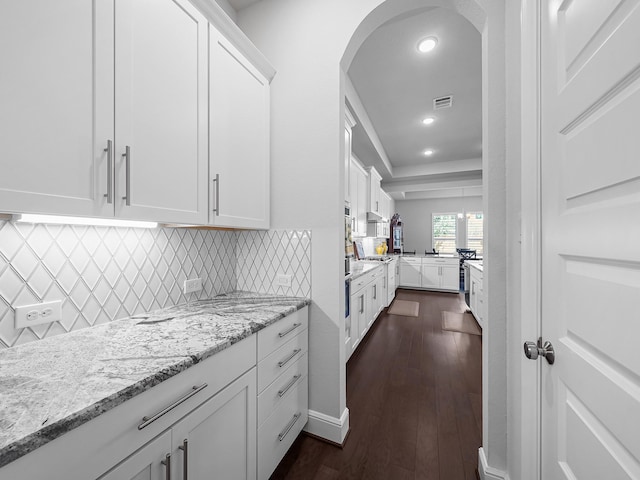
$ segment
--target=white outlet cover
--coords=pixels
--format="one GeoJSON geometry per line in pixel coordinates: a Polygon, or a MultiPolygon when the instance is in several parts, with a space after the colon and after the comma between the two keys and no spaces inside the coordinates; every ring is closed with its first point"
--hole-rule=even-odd
{"type": "Polygon", "coordinates": [[[292,275],[288,274],[278,274],[276,278],[276,283],[278,286],[291,287],[292,283],[292,275]]]}
{"type": "Polygon", "coordinates": [[[193,279],[188,279],[184,281],[183,288],[183,292],[186,294],[196,292],[202,290],[202,279],[200,278],[197,278],[193,279]]]}
{"type": "Polygon", "coordinates": [[[15,308],[15,329],[38,325],[50,323],[61,320],[62,316],[62,300],[58,300],[54,301],[37,304],[21,306],[15,308]]]}

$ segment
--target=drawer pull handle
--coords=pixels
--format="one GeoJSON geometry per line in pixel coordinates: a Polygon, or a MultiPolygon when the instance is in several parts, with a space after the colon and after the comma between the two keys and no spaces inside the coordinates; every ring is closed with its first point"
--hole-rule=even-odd
{"type": "Polygon", "coordinates": [[[187,400],[201,391],[209,385],[205,383],[198,387],[193,386],[191,391],[170,405],[154,415],[150,417],[146,416],[142,418],[142,422],[138,426],[138,430],[142,430],[149,425],[175,408],[187,400]]]}
{"type": "Polygon", "coordinates": [[[165,466],[165,479],[167,480],[171,480],[171,454],[167,453],[164,460],[161,461],[161,464],[165,466]]]}
{"type": "Polygon", "coordinates": [[[301,349],[299,348],[297,349],[296,349],[286,358],[278,362],[278,367],[282,367],[285,365],[294,358],[297,354],[301,352],[301,349]]]}
{"type": "Polygon", "coordinates": [[[296,374],[293,378],[284,388],[278,391],[278,395],[279,397],[283,397],[290,388],[301,378],[301,374],[296,374]]]}
{"type": "Polygon", "coordinates": [[[285,337],[287,335],[293,331],[300,326],[301,326],[301,323],[294,323],[289,329],[283,332],[281,332],[277,335],[281,338],[285,337]]]}
{"type": "Polygon", "coordinates": [[[293,417],[286,427],[279,433],[278,438],[279,441],[283,441],[289,432],[293,427],[297,421],[301,416],[301,412],[297,412],[293,417]]]}
{"type": "Polygon", "coordinates": [[[183,465],[183,480],[188,480],[188,439],[184,439],[183,441],[183,445],[179,446],[178,448],[183,451],[184,456],[183,465]]]}

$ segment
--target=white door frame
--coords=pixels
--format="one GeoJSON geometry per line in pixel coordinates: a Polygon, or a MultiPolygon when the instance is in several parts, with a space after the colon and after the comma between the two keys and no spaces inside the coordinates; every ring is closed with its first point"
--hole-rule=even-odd
{"type": "MultiPolygon", "coordinates": [[[[521,62],[520,66],[521,108],[521,292],[520,343],[512,346],[520,351],[520,372],[521,420],[519,428],[520,434],[520,472],[511,472],[516,478],[541,480],[541,424],[540,395],[541,361],[533,362],[526,359],[521,347],[525,341],[536,341],[541,331],[541,157],[541,135],[540,76],[541,72],[540,45],[541,0],[521,0],[521,62]]],[[[518,338],[510,337],[512,342],[516,342],[518,338]]]]}

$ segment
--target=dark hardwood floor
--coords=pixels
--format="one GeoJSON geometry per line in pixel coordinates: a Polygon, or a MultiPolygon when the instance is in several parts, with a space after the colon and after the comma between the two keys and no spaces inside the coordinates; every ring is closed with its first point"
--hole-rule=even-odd
{"type": "Polygon", "coordinates": [[[441,311],[463,312],[466,306],[462,297],[455,294],[398,290],[396,298],[420,302],[419,318],[390,315],[383,312],[347,364],[347,405],[350,410],[350,433],[342,449],[303,434],[295,442],[272,476],[271,480],[292,479],[325,480],[343,479],[390,480],[415,479],[444,480],[476,480],[477,452],[481,444],[481,336],[441,330],[441,311]]]}

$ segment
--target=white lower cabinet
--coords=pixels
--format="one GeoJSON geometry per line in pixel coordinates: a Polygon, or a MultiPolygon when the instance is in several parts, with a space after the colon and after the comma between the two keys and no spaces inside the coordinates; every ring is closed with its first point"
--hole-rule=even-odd
{"type": "Polygon", "coordinates": [[[223,390],[212,397],[168,430],[163,433],[101,477],[100,480],[164,480],[169,478],[182,479],[192,478],[201,479],[207,478],[213,471],[219,478],[248,479],[254,478],[256,465],[256,368],[252,369],[223,390]]]}
{"type": "Polygon", "coordinates": [[[400,265],[400,285],[408,287],[422,287],[422,271],[421,273],[422,261],[420,258],[408,258],[404,257],[399,259],[400,265]]]}
{"type": "MultiPolygon", "coordinates": [[[[281,321],[258,332],[258,390],[257,409],[258,413],[257,476],[259,480],[268,479],[308,420],[308,309],[304,308],[281,321]]],[[[219,478],[237,478],[233,476],[220,476],[219,478]]]]}
{"type": "Polygon", "coordinates": [[[254,368],[199,407],[172,428],[172,454],[173,478],[184,480],[188,478],[203,479],[210,477],[214,473],[219,478],[246,480],[254,478],[256,469],[256,369],[254,368]]]}
{"type": "Polygon", "coordinates": [[[379,315],[386,306],[388,296],[386,292],[387,278],[385,271],[385,266],[382,265],[351,281],[350,313],[351,329],[351,343],[345,346],[345,357],[347,361],[360,343],[379,315]]]}
{"type": "Polygon", "coordinates": [[[471,266],[470,271],[470,279],[469,292],[470,296],[469,301],[470,305],[469,306],[472,313],[481,327],[484,326],[483,316],[484,306],[483,283],[483,272],[471,266]]]}
{"type": "Polygon", "coordinates": [[[167,431],[156,438],[135,453],[130,456],[117,466],[99,478],[98,480],[164,480],[169,477],[168,469],[171,469],[171,432],[167,431]]]}
{"type": "Polygon", "coordinates": [[[66,480],[148,480],[185,479],[198,480],[208,478],[242,480],[267,479],[306,423],[308,418],[307,347],[308,307],[305,307],[161,383],[33,451],[0,468],[0,478],[39,480],[62,478],[66,480]]]}
{"type": "Polygon", "coordinates": [[[455,292],[459,291],[459,261],[458,257],[432,258],[404,257],[400,259],[400,286],[406,287],[455,292]]]}

